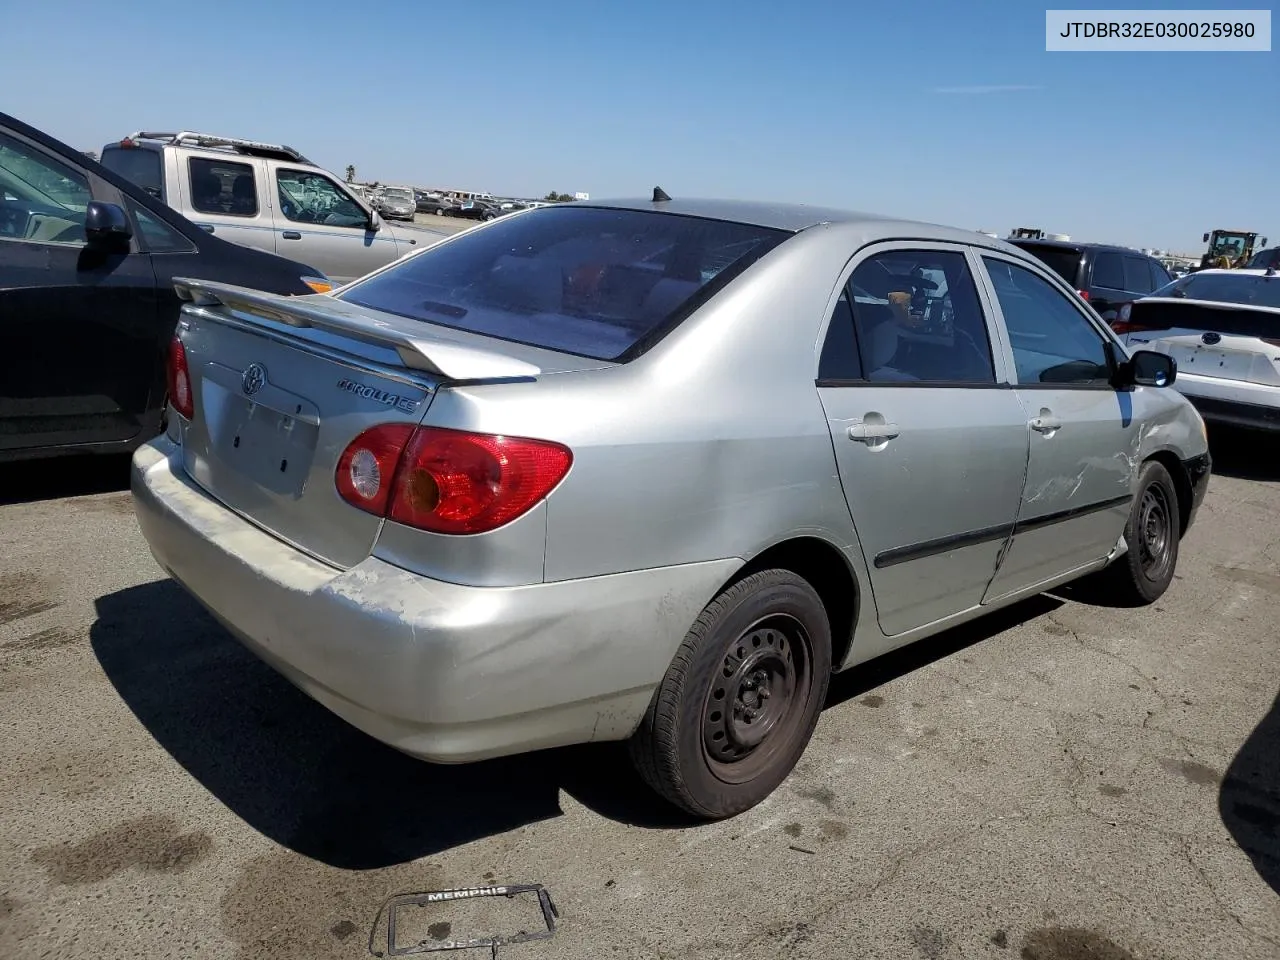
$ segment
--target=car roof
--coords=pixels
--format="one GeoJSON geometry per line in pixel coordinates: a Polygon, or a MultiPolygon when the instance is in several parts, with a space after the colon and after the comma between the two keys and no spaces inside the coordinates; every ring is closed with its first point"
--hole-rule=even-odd
{"type": "Polygon", "coordinates": [[[1028,254],[1006,242],[978,232],[939,224],[894,217],[882,214],[806,204],[697,198],[677,199],[656,202],[649,198],[621,198],[572,202],[564,206],[647,211],[739,223],[797,233],[815,227],[830,225],[848,228],[866,242],[893,239],[917,239],[969,244],[1025,258],[1028,254]]]}
{"type": "Polygon", "coordinates": [[[619,198],[602,200],[574,201],[574,206],[614,208],[653,211],[710,219],[730,221],[794,232],[820,224],[887,220],[891,218],[874,214],[812,205],[698,198],[675,199],[655,203],[651,198],[619,198]]]}

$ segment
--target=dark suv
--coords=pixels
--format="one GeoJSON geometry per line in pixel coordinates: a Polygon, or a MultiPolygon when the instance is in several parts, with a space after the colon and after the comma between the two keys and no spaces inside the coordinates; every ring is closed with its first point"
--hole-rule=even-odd
{"type": "Polygon", "coordinates": [[[1009,241],[1041,260],[1074,287],[1108,322],[1114,319],[1120,305],[1150,294],[1174,279],[1159,261],[1137,250],[1112,245],[1063,241],[1014,239],[1009,241]]]}
{"type": "Polygon", "coordinates": [[[1261,250],[1255,253],[1246,266],[1250,269],[1280,269],[1280,246],[1261,250]]]}

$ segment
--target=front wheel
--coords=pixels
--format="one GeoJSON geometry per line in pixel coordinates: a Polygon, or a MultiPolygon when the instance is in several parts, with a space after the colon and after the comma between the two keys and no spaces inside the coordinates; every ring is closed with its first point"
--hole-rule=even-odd
{"type": "Polygon", "coordinates": [[[759,804],[789,775],[808,744],[826,696],[831,670],[831,629],[822,601],[809,583],[788,570],[772,569],[750,575],[725,590],[705,608],[683,641],[630,745],[633,761],[642,778],[662,797],[690,814],[710,820],[733,816],[759,804]]]}
{"type": "Polygon", "coordinates": [[[1149,461],[1143,467],[1139,476],[1136,495],[1125,530],[1127,552],[1099,574],[1099,583],[1110,601],[1122,606],[1141,606],[1153,603],[1163,595],[1172,581],[1176,569],[1181,533],[1181,521],[1176,490],[1168,470],[1157,461],[1149,461]]]}

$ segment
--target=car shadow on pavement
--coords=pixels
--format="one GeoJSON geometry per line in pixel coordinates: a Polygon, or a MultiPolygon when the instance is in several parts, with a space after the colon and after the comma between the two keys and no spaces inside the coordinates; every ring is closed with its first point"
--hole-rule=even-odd
{"type": "Polygon", "coordinates": [[[827,700],[827,708],[846,702],[923,667],[959,653],[998,634],[1056,610],[1064,605],[1063,601],[1046,594],[1040,594],[929,638],[888,653],[836,675],[832,679],[827,700]]]}
{"type": "Polygon", "coordinates": [[[1260,481],[1280,481],[1280,445],[1276,442],[1274,435],[1257,431],[1240,430],[1214,425],[1209,431],[1210,451],[1213,461],[1213,474],[1238,479],[1260,481]]]}
{"type": "Polygon", "coordinates": [[[1267,714],[1252,732],[1227,768],[1219,793],[1219,811],[1225,826],[1241,849],[1252,860],[1256,871],[1280,895],[1280,694],[1267,714]]]}
{"type": "Polygon", "coordinates": [[[130,488],[130,455],[77,455],[0,464],[0,506],[10,504],[122,491],[130,488]]]}
{"type": "Polygon", "coordinates": [[[671,828],[693,824],[652,798],[616,744],[588,745],[468,765],[433,765],[409,757],[368,737],[304,695],[242,646],[176,583],[162,579],[98,598],[90,639],[95,655],[120,696],[159,744],[193,777],[246,823],[272,840],[309,857],[345,869],[369,869],[406,862],[487,836],[560,815],[560,789],[603,816],[638,826],[671,828]]]}
{"type": "MultiPolygon", "coordinates": [[[[408,757],[358,731],[303,694],[247,650],[176,583],[162,579],[100,597],[90,637],[93,650],[111,684],[150,734],[190,775],[247,824],[275,842],[315,860],[346,869],[370,869],[402,863],[561,814],[560,790],[602,816],[639,827],[673,829],[698,823],[658,800],[631,769],[623,744],[586,745],[466,765],[434,765],[408,757]]],[[[834,678],[829,707],[1057,608],[1061,603],[1043,595],[870,662],[834,678]]]]}

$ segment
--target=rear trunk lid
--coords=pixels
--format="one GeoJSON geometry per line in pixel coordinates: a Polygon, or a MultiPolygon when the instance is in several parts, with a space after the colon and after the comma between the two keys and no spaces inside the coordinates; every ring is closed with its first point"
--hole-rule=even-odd
{"type": "Polygon", "coordinates": [[[192,480],[228,508],[295,547],[343,569],[369,556],[384,521],[345,502],[337,492],[335,473],[342,451],[364,430],[381,423],[420,422],[441,384],[478,380],[527,379],[544,372],[542,366],[512,354],[414,320],[393,317],[325,296],[284,297],[211,282],[182,279],[174,282],[185,303],[179,329],[185,349],[194,400],[194,418],[182,428],[183,465],[192,480]]]}
{"type": "Polygon", "coordinates": [[[1128,318],[1127,341],[1130,346],[1155,350],[1174,357],[1180,372],[1260,384],[1280,385],[1280,310],[1208,301],[1194,301],[1171,298],[1145,298],[1132,303],[1128,318]]]}

